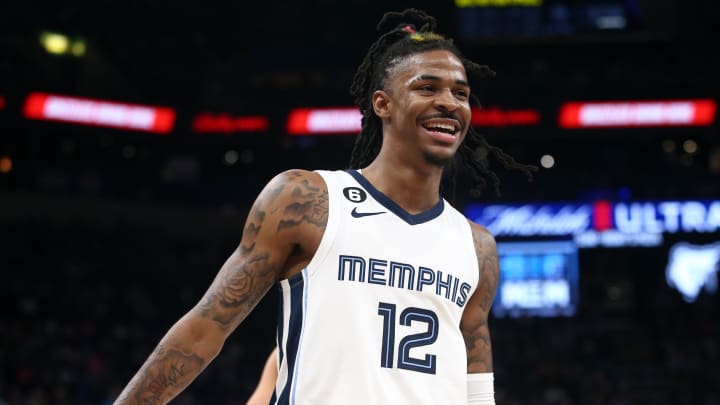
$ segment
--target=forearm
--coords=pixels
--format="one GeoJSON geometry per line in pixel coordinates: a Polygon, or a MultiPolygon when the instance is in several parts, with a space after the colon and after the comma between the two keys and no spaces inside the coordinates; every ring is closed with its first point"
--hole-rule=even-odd
{"type": "Polygon", "coordinates": [[[167,333],[139,370],[131,380],[117,399],[114,405],[134,405],[165,404],[184,390],[204,369],[217,355],[220,351],[224,342],[224,335],[218,332],[215,326],[200,318],[194,316],[191,312],[178,321],[167,333]]]}
{"type": "Polygon", "coordinates": [[[493,371],[493,363],[490,333],[488,325],[489,314],[497,289],[499,274],[496,245],[493,237],[483,228],[471,222],[471,226],[474,230],[473,236],[478,262],[479,279],[477,288],[468,302],[460,325],[467,351],[467,373],[488,373],[493,371]]]}
{"type": "Polygon", "coordinates": [[[462,332],[464,337],[467,353],[467,373],[484,373],[493,371],[493,361],[490,334],[486,322],[467,329],[462,332]]]}

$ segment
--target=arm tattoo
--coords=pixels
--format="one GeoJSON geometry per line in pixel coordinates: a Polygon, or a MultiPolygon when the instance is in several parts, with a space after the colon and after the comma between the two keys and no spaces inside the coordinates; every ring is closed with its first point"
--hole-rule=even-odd
{"type": "Polygon", "coordinates": [[[328,194],[326,189],[322,190],[309,184],[308,180],[303,180],[292,192],[293,202],[286,206],[284,210],[285,215],[278,225],[278,230],[289,228],[299,225],[304,221],[314,225],[322,229],[326,228],[328,215],[328,194]]]}
{"type": "Polygon", "coordinates": [[[483,321],[469,325],[462,331],[463,337],[465,341],[467,354],[467,364],[468,368],[477,366],[481,369],[487,371],[491,371],[493,366],[492,359],[492,354],[491,341],[487,321],[483,321]]]}
{"type": "Polygon", "coordinates": [[[472,366],[482,370],[492,371],[492,355],[490,334],[487,321],[487,316],[493,301],[498,282],[498,271],[497,256],[492,239],[483,235],[478,235],[478,231],[472,233],[478,259],[479,273],[479,283],[478,287],[480,309],[485,316],[467,321],[462,329],[468,355],[468,368],[472,366]]]}
{"type": "Polygon", "coordinates": [[[161,343],[154,351],[135,378],[130,383],[118,401],[119,404],[129,403],[147,405],[164,404],[176,395],[193,380],[196,375],[204,368],[206,361],[194,353],[186,354],[174,349],[167,349],[161,343]]]}
{"type": "Polygon", "coordinates": [[[281,269],[271,258],[270,252],[256,246],[256,241],[267,219],[266,212],[270,212],[271,218],[274,212],[283,212],[275,232],[294,227],[304,222],[324,229],[327,223],[328,213],[328,195],[326,189],[312,185],[301,172],[292,171],[287,173],[285,182],[264,192],[250,212],[238,252],[241,256],[238,267],[225,269],[220,274],[198,306],[201,316],[214,320],[222,329],[227,330],[249,313],[265,293],[277,280],[277,276],[281,269]],[[288,196],[284,208],[276,201],[283,192],[288,196]]]}
{"type": "Polygon", "coordinates": [[[239,252],[243,257],[242,264],[238,267],[222,271],[201,302],[198,307],[200,315],[207,318],[209,317],[219,324],[220,328],[228,330],[239,313],[248,314],[269,288],[275,280],[278,269],[268,263],[270,256],[268,252],[256,249],[255,241],[250,246],[239,245],[239,252]]]}
{"type": "Polygon", "coordinates": [[[222,270],[198,306],[201,317],[212,318],[224,331],[229,329],[238,316],[242,317],[251,311],[275,280],[278,268],[269,264],[270,253],[256,248],[256,241],[266,218],[266,209],[281,192],[285,186],[281,185],[269,190],[266,196],[260,198],[255,206],[250,211],[243,235],[243,241],[237,249],[241,257],[239,267],[222,270]]]}

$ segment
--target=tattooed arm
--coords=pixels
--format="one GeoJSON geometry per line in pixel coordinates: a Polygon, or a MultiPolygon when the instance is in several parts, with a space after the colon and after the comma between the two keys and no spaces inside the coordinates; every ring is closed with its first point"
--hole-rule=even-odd
{"type": "Polygon", "coordinates": [[[165,404],[186,388],[220,351],[226,339],[255,306],[269,289],[280,279],[289,277],[298,272],[307,264],[317,248],[327,221],[327,189],[321,177],[317,173],[295,170],[283,173],[274,178],[260,194],[250,210],[239,246],[229,257],[198,304],[173,325],[120,395],[115,404],[165,404]]]}
{"type": "Polygon", "coordinates": [[[489,311],[493,301],[497,287],[499,273],[496,243],[492,235],[482,226],[470,222],[478,262],[479,276],[478,286],[467,304],[462,317],[460,326],[465,342],[467,353],[467,373],[481,373],[492,372],[493,367],[490,334],[488,326],[489,311]]]}

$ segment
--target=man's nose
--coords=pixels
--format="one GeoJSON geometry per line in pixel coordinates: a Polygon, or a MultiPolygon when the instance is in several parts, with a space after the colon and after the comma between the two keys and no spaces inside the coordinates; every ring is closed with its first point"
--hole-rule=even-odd
{"type": "Polygon", "coordinates": [[[451,89],[446,89],[437,93],[435,99],[435,106],[440,109],[447,111],[453,111],[457,109],[459,105],[458,101],[451,89]]]}

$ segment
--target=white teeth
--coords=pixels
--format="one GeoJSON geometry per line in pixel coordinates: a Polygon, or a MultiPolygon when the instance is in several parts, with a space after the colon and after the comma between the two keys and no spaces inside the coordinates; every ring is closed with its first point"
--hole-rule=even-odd
{"type": "Polygon", "coordinates": [[[449,133],[453,133],[457,130],[456,129],[453,125],[443,124],[433,124],[429,126],[426,128],[431,129],[439,129],[445,131],[449,133]]]}

